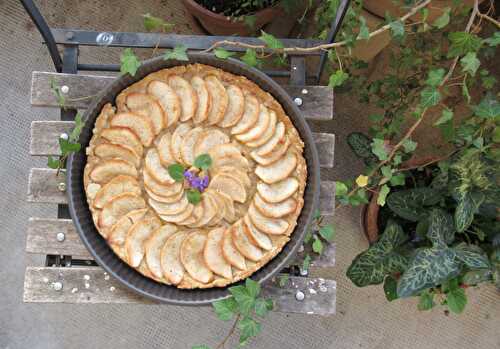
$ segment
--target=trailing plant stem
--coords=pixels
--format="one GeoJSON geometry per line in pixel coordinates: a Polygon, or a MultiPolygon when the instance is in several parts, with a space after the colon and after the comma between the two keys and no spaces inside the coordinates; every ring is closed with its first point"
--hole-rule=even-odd
{"type": "Polygon", "coordinates": [[[240,318],[241,314],[238,314],[235,319],[231,328],[229,332],[226,336],[216,347],[216,349],[220,349],[225,347],[224,346],[227,341],[232,335],[234,332],[236,328],[236,326],[240,318]]]}

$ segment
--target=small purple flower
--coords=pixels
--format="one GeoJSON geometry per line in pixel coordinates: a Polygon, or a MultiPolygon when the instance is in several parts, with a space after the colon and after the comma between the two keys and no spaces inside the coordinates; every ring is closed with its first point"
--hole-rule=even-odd
{"type": "Polygon", "coordinates": [[[206,174],[206,176],[204,176],[201,182],[201,183],[203,187],[203,189],[207,188],[209,183],[209,178],[206,174]]]}
{"type": "Polygon", "coordinates": [[[191,180],[194,176],[194,174],[188,170],[185,170],[184,173],[184,177],[188,179],[189,180],[191,180]]]}

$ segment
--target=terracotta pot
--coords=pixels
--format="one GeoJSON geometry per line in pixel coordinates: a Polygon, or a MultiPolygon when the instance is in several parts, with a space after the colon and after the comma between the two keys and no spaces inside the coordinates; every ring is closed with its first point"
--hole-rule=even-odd
{"type": "MultiPolygon", "coordinates": [[[[365,205],[362,210],[361,215],[361,223],[363,227],[365,235],[369,243],[371,244],[377,241],[379,236],[378,217],[380,209],[380,205],[377,205],[378,191],[371,196],[369,204],[365,205]]],[[[439,158],[431,155],[427,156],[418,158],[412,158],[402,164],[402,167],[417,167],[422,166],[430,162],[435,161],[439,158]]]]}
{"type": "Polygon", "coordinates": [[[190,14],[194,16],[200,23],[204,29],[213,35],[229,36],[233,35],[246,36],[250,36],[262,28],[262,27],[281,15],[283,10],[277,6],[266,8],[255,13],[256,20],[254,28],[251,28],[242,21],[233,21],[224,15],[218,14],[207,9],[193,0],[183,0],[184,5],[190,14]]]}
{"type": "MultiPolygon", "coordinates": [[[[368,62],[370,61],[391,42],[391,34],[387,31],[379,35],[373,37],[368,40],[363,40],[356,42],[356,43],[352,50],[352,55],[358,59],[368,62]]],[[[372,31],[379,27],[383,22],[383,20],[365,10],[362,10],[361,14],[366,20],[367,27],[372,31]]]]}
{"type": "MultiPolygon", "coordinates": [[[[394,17],[400,17],[409,11],[411,7],[404,7],[399,4],[395,4],[393,0],[363,0],[363,7],[373,14],[384,19],[386,11],[390,13],[394,17]]],[[[443,9],[447,7],[456,8],[457,6],[453,4],[454,0],[433,0],[432,6],[428,7],[429,11],[427,22],[431,23],[443,13],[443,9]]],[[[475,0],[461,0],[464,2],[458,6],[473,6],[475,0]]],[[[412,17],[412,20],[417,21],[422,20],[422,16],[418,13],[412,17]]],[[[484,0],[480,0],[479,3],[480,3],[484,0]]]]}

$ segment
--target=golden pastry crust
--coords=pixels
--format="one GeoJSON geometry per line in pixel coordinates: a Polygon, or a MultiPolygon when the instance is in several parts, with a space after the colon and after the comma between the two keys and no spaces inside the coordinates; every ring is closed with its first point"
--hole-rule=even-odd
{"type": "MultiPolygon", "coordinates": [[[[112,132],[106,131],[103,137],[103,131],[114,127],[109,123],[113,116],[120,113],[134,113],[127,106],[127,96],[133,93],[148,94],[148,86],[151,81],[158,81],[168,84],[171,77],[178,76],[189,82],[194,77],[217,79],[224,87],[235,86],[246,96],[255,96],[261,105],[260,112],[272,112],[276,114],[275,122],[285,124],[285,134],[275,146],[277,148],[286,142],[290,144],[286,153],[279,157],[278,162],[285,158],[288,153],[294,154],[297,161],[292,173],[284,175],[298,179],[299,187],[287,199],[296,201],[295,210],[279,218],[270,218],[261,224],[273,224],[278,220],[281,225],[287,224],[286,232],[278,235],[267,234],[272,243],[271,250],[262,250],[262,256],[256,263],[246,258],[246,269],[242,270],[232,267],[232,278],[227,279],[215,274],[211,275],[207,283],[202,283],[196,280],[184,269],[182,279],[176,286],[185,289],[200,288],[222,287],[246,278],[250,276],[276,256],[289,240],[295,227],[304,202],[303,198],[307,176],[307,168],[303,153],[304,145],[297,131],[279,103],[269,94],[243,76],[238,76],[208,65],[192,64],[161,70],[150,74],[138,82],[124,89],[116,98],[116,108],[109,104],[105,105],[97,119],[93,131],[93,136],[87,149],[87,163],[84,170],[84,184],[87,195],[87,200],[98,231],[106,238],[115,226],[102,228],[98,224],[98,219],[102,210],[94,204],[95,196],[102,197],[99,193],[106,183],[94,183],[90,175],[96,166],[114,158],[111,150],[103,159],[94,152],[96,146],[103,143],[117,144],[131,151],[116,153],[118,159],[122,153],[140,155],[140,162],[132,165],[137,167],[138,179],[142,197],[146,203],[147,213],[133,214],[138,207],[122,205],[113,211],[118,215],[127,216],[129,221],[119,222],[126,228],[144,219],[159,218],[162,222],[176,225],[179,232],[201,231],[205,234],[215,228],[234,229],[239,224],[243,224],[249,207],[254,201],[257,183],[264,183],[255,170],[260,165],[254,161],[250,154],[255,148],[238,141],[235,135],[231,135],[231,127],[222,128],[218,125],[209,125],[207,120],[194,124],[192,118],[185,119],[180,115],[174,124],[168,124],[167,108],[163,105],[166,121],[155,137],[151,145],[143,144],[143,152],[139,154],[140,148],[129,132],[118,129],[112,132]],[[149,149],[157,147],[162,136],[168,133],[173,134],[177,127],[182,124],[184,129],[178,140],[190,130],[199,127],[209,129],[219,129],[228,136],[214,141],[214,145],[223,144],[235,145],[230,156],[236,156],[239,167],[235,171],[240,175],[247,175],[249,180],[238,180],[238,176],[233,175],[239,190],[245,190],[246,198],[244,203],[232,201],[229,194],[222,192],[220,200],[213,200],[214,190],[202,193],[202,202],[196,205],[179,212],[175,211],[176,198],[172,196],[155,195],[156,199],[165,199],[160,202],[156,200],[153,208],[147,200],[153,200],[145,189],[143,172],[161,171],[146,177],[146,182],[161,177],[164,181],[154,183],[169,189],[168,172],[160,167],[166,163],[156,163],[145,168],[145,158],[149,149]],[[176,213],[171,215],[162,215],[155,211],[159,207],[176,213]],[[241,163],[249,165],[247,170],[241,163]]],[[[159,278],[151,274],[144,257],[136,270],[148,277],[165,284],[173,284],[167,277],[159,278]]],[[[120,244],[108,239],[109,245],[120,258],[131,265],[124,243],[120,244]]],[[[230,177],[231,163],[236,159],[220,159],[226,165],[222,171],[228,171],[230,177]]],[[[143,102],[154,101],[161,105],[166,101],[149,95],[143,102]]],[[[119,190],[126,191],[128,186],[120,187],[115,185],[116,195],[124,195],[119,190]]],[[[154,110],[145,104],[142,115],[147,115],[144,110],[154,110]]],[[[136,259],[140,256],[140,251],[133,251],[136,259]]],[[[122,169],[110,166],[117,174],[122,169]]],[[[252,135],[249,145],[255,144],[255,139],[252,135]]],[[[180,201],[185,196],[175,192],[180,201]]],[[[169,149],[161,149],[173,153],[172,144],[169,149]]],[[[109,192],[109,186],[105,197],[113,196],[109,192]]],[[[178,151],[179,144],[175,144],[174,151],[178,151]]],[[[108,178],[108,173],[103,173],[102,178],[108,178]]],[[[253,244],[249,238],[245,243],[253,244]]],[[[198,135],[203,132],[188,133],[198,135]]],[[[272,152],[263,156],[273,156],[272,152]]],[[[197,106],[197,101],[193,101],[193,105],[197,106]]],[[[184,152],[194,151],[189,148],[184,152]]],[[[118,221],[121,217],[113,217],[118,221]]],[[[253,124],[251,131],[257,124],[253,124]]],[[[170,193],[166,190],[161,192],[170,193]]]]}

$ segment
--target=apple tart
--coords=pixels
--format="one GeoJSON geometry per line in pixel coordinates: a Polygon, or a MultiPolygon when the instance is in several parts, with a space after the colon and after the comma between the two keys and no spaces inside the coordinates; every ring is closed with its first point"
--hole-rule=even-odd
{"type": "Polygon", "coordinates": [[[193,64],[156,71],[128,87],[117,96],[115,106],[106,103],[96,120],[91,141],[86,150],[87,162],[84,172],[84,182],[87,199],[96,228],[112,249],[123,261],[144,275],[159,282],[182,288],[199,288],[222,287],[250,276],[277,255],[289,240],[302,208],[307,174],[306,162],[303,156],[303,143],[297,131],[279,103],[269,94],[247,79],[207,65],[193,64]]]}

